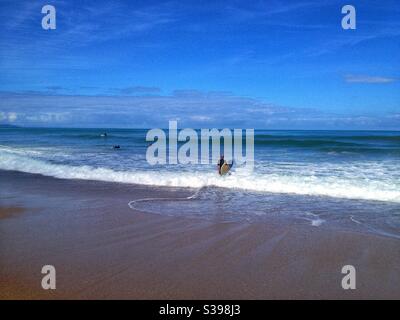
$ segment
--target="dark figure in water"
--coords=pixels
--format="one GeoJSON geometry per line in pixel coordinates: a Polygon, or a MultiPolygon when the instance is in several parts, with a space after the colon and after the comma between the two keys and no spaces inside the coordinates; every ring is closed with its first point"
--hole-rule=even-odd
{"type": "Polygon", "coordinates": [[[218,167],[218,172],[221,176],[221,170],[222,166],[225,162],[224,157],[224,155],[221,155],[220,159],[217,165],[218,167]]]}
{"type": "Polygon", "coordinates": [[[120,149],[120,145],[115,145],[114,144],[113,149],[120,149]]]}
{"type": "Polygon", "coordinates": [[[107,137],[107,133],[105,131],[102,135],[101,133],[101,137],[107,137]]]}

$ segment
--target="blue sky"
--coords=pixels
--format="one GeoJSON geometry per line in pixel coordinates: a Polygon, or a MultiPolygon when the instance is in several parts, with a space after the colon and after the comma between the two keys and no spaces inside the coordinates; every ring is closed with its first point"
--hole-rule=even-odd
{"type": "Polygon", "coordinates": [[[396,1],[340,1],[334,0],[272,1],[50,1],[16,1],[0,0],[0,122],[31,126],[114,127],[168,127],[168,120],[178,120],[182,127],[246,127],[280,129],[400,129],[400,3],[396,1]],[[57,30],[43,30],[41,26],[41,7],[46,4],[55,5],[57,12],[57,30]],[[357,30],[343,30],[341,26],[341,7],[350,3],[357,9],[357,30]]]}

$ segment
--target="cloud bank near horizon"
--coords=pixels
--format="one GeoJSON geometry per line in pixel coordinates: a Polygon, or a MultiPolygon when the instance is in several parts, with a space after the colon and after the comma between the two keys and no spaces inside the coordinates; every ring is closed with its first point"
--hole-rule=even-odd
{"type": "Polygon", "coordinates": [[[163,128],[168,127],[168,121],[177,119],[179,127],[204,128],[225,128],[288,129],[359,129],[400,130],[400,114],[394,113],[379,116],[365,115],[352,115],[325,113],[313,108],[296,108],[281,106],[266,102],[259,99],[239,96],[229,92],[203,92],[195,90],[175,90],[169,95],[159,95],[159,88],[146,88],[138,86],[129,88],[128,92],[135,95],[67,95],[51,89],[46,92],[0,92],[0,123],[27,126],[62,127],[104,127],[127,128],[163,128]]]}

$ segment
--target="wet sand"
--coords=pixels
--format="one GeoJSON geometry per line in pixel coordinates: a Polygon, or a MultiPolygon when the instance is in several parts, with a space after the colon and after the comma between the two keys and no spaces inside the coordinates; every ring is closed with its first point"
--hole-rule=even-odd
{"type": "Polygon", "coordinates": [[[12,217],[17,215],[25,211],[25,209],[24,208],[16,207],[0,207],[0,219],[12,217]]]}
{"type": "MultiPolygon", "coordinates": [[[[252,223],[247,221],[227,222],[217,216],[210,220],[150,214],[132,210],[127,205],[130,200],[151,197],[175,197],[178,191],[172,189],[79,180],[65,180],[14,172],[0,171],[0,299],[259,299],[356,299],[360,298],[383,299],[400,299],[400,240],[376,235],[337,231],[288,223],[252,223]],[[41,289],[41,267],[49,264],[55,266],[57,274],[57,289],[48,291],[41,289]],[[348,264],[354,265],[357,271],[356,290],[343,290],[341,268],[348,264]]],[[[192,194],[179,191],[179,197],[192,194]]]]}

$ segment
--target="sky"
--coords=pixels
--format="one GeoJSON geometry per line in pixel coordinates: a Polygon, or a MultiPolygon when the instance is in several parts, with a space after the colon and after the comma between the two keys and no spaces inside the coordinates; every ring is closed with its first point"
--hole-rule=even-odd
{"type": "Polygon", "coordinates": [[[296,1],[283,0],[249,1],[133,1],[0,0],[0,123],[26,126],[77,127],[166,128],[169,120],[178,120],[178,126],[197,128],[316,129],[346,129],[400,130],[400,4],[399,0],[367,1],[310,0],[296,1]],[[56,30],[42,29],[42,6],[50,4],[56,8],[56,30]],[[352,4],[356,10],[356,30],[342,29],[342,6],[352,4]]]}

